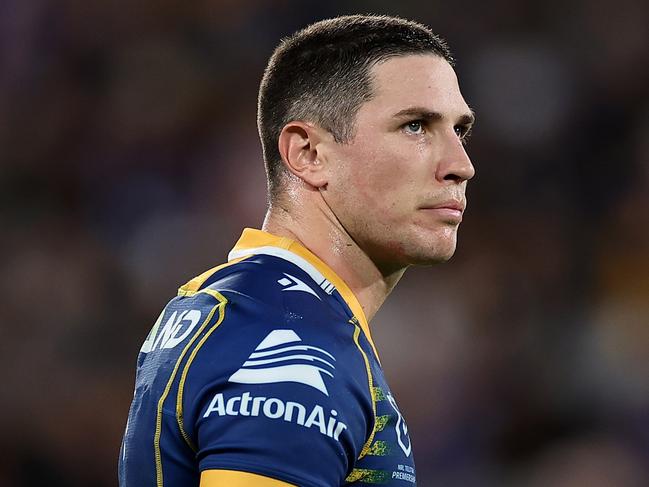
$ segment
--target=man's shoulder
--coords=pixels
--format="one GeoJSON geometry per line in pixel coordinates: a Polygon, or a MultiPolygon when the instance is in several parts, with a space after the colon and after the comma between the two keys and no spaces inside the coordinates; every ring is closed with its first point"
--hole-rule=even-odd
{"type": "MultiPolygon", "coordinates": [[[[162,330],[151,334],[149,351],[154,351],[147,363],[150,373],[139,374],[143,377],[161,377],[162,366],[167,368],[160,386],[166,386],[163,410],[167,419],[180,425],[183,434],[196,448],[201,470],[214,468],[258,471],[263,474],[286,473],[291,459],[290,451],[276,448],[281,444],[301,445],[307,443],[314,449],[313,470],[329,454],[330,463],[341,460],[341,476],[361,453],[374,421],[371,381],[363,354],[357,342],[358,327],[334,305],[338,298],[329,294],[306,272],[299,267],[273,256],[257,255],[214,268],[180,288],[179,295],[169,303],[158,322],[162,330]],[[223,445],[239,445],[232,453],[213,456],[212,451],[223,451],[223,445]],[[249,464],[241,451],[257,451],[261,456],[249,464]],[[273,466],[274,470],[254,470],[260,465],[273,466]]],[[[287,481],[304,485],[303,477],[287,477],[287,481]]]]}
{"type": "Polygon", "coordinates": [[[281,258],[268,255],[253,255],[231,261],[213,268],[198,276],[179,288],[178,297],[192,297],[199,294],[219,293],[235,306],[246,306],[251,311],[258,310],[267,315],[276,312],[288,317],[292,314],[303,317],[347,320],[344,311],[337,306],[330,290],[333,286],[327,281],[319,282],[298,266],[281,258]]]}
{"type": "MultiPolygon", "coordinates": [[[[199,368],[202,362],[209,362],[207,368],[213,368],[212,357],[218,356],[224,373],[234,372],[228,368],[240,365],[248,360],[273,358],[271,349],[287,348],[300,355],[305,347],[326,362],[328,354],[335,354],[337,358],[358,353],[353,338],[354,327],[335,297],[328,294],[310,276],[297,266],[273,256],[257,255],[235,260],[209,270],[180,287],[178,295],[168,303],[158,322],[165,326],[170,337],[178,335],[186,341],[196,335],[192,349],[197,351],[193,368],[199,368]],[[323,352],[308,347],[315,347],[323,352]]],[[[152,333],[150,341],[162,340],[159,333],[152,333]]]]}

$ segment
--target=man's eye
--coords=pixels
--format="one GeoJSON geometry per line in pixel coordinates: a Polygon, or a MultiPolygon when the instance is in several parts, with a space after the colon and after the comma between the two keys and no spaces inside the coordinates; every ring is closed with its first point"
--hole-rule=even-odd
{"type": "Polygon", "coordinates": [[[453,128],[457,136],[464,142],[466,142],[466,139],[469,135],[470,130],[468,127],[464,126],[457,126],[453,128]]]}
{"type": "Polygon", "coordinates": [[[404,127],[406,131],[407,132],[413,134],[422,134],[424,131],[424,129],[422,121],[412,121],[407,123],[404,127]]]}

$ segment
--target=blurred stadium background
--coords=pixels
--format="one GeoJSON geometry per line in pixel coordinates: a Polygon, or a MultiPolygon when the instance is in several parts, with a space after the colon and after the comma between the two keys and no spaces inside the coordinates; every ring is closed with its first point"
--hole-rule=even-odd
{"type": "Polygon", "coordinates": [[[266,60],[281,37],[310,22],[343,13],[371,12],[397,14],[422,21],[447,38],[456,53],[463,92],[479,117],[469,148],[479,174],[469,187],[469,205],[456,256],[448,266],[411,270],[372,324],[385,369],[410,425],[421,486],[627,487],[649,485],[649,3],[639,0],[405,2],[373,1],[235,1],[3,0],[0,4],[0,336],[5,383],[0,389],[0,486],[115,486],[118,449],[132,392],[136,353],[159,311],[182,282],[224,259],[243,226],[260,226],[265,208],[264,178],[255,122],[256,89],[266,60]]]}

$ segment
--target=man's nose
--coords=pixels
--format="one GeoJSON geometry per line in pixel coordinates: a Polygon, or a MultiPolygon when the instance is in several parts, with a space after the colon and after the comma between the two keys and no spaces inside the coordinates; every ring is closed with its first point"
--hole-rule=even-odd
{"type": "Polygon", "coordinates": [[[441,159],[437,167],[437,172],[436,176],[439,181],[450,181],[460,183],[471,179],[475,174],[475,169],[465,149],[464,145],[453,130],[452,135],[448,134],[444,139],[444,145],[441,156],[441,159]]]}

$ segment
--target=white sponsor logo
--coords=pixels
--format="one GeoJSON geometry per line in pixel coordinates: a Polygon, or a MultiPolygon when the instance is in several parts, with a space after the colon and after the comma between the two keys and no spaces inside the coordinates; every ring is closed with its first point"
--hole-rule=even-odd
{"type": "Polygon", "coordinates": [[[302,342],[301,338],[293,330],[287,329],[274,330],[266,336],[250,355],[247,361],[229,378],[229,382],[248,384],[263,384],[287,382],[295,382],[313,387],[328,396],[328,391],[322,377],[322,373],[333,378],[331,371],[336,369],[332,362],[336,359],[329,352],[317,347],[299,344],[284,346],[288,344],[302,342]],[[307,365],[304,361],[313,362],[307,365]]]}
{"type": "Polygon", "coordinates": [[[199,310],[184,310],[179,315],[177,311],[173,312],[160,332],[158,331],[163,319],[164,311],[161,313],[141,348],[141,353],[147,353],[159,348],[160,350],[173,348],[185,340],[200,321],[201,313],[199,310]]]}
{"type": "Polygon", "coordinates": [[[310,411],[302,404],[291,401],[284,401],[278,398],[256,397],[245,391],[242,395],[226,399],[223,393],[217,393],[213,398],[202,417],[208,418],[215,413],[219,416],[232,416],[257,417],[261,415],[274,420],[281,420],[308,428],[312,428],[324,435],[339,441],[340,434],[347,429],[347,425],[336,419],[337,411],[332,409],[327,416],[324,408],[316,404],[310,411]]]}
{"type": "Polygon", "coordinates": [[[411,450],[411,443],[410,439],[408,435],[408,429],[406,424],[398,408],[395,400],[391,394],[387,394],[387,398],[393,408],[396,412],[398,416],[397,422],[395,427],[397,436],[398,443],[401,448],[406,456],[406,457],[410,456],[411,450]]]}
{"type": "Polygon", "coordinates": [[[314,296],[319,300],[321,300],[317,293],[301,280],[287,273],[283,273],[285,277],[277,281],[281,285],[284,287],[281,291],[299,291],[308,293],[314,296]]]}
{"type": "Polygon", "coordinates": [[[393,471],[392,474],[392,479],[395,479],[404,480],[414,484],[415,482],[416,484],[416,476],[410,473],[399,471],[393,471]]]}
{"type": "Polygon", "coordinates": [[[399,464],[397,467],[397,470],[392,472],[392,479],[404,480],[414,484],[416,483],[416,479],[415,472],[414,468],[408,465],[399,464]]]}

